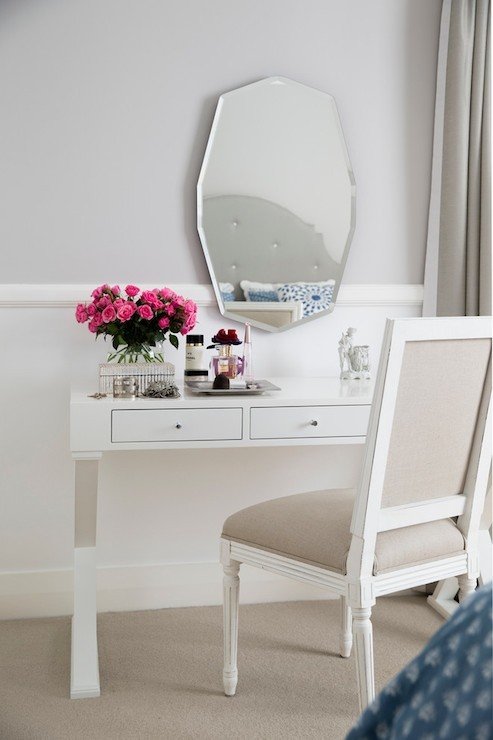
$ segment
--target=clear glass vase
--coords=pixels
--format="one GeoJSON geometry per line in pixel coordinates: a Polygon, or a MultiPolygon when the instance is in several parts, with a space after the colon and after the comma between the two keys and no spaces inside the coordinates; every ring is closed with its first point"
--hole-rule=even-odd
{"type": "Polygon", "coordinates": [[[118,349],[112,351],[108,353],[107,362],[112,362],[122,364],[149,363],[160,363],[164,362],[162,350],[162,345],[157,345],[140,344],[136,345],[119,345],[118,349]]]}

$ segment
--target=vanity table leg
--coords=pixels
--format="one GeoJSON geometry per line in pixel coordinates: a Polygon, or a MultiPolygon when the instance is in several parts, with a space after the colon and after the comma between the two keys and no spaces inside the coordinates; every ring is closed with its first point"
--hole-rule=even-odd
{"type": "Polygon", "coordinates": [[[74,557],[74,612],[72,620],[71,653],[71,678],[70,695],[72,699],[79,698],[100,697],[100,692],[97,635],[96,573],[96,534],[98,462],[102,454],[94,453],[94,457],[75,460],[75,534],[74,557]]]}

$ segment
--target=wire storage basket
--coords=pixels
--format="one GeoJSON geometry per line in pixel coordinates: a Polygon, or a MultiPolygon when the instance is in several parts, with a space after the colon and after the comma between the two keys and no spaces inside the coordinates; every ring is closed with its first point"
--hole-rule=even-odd
{"type": "Polygon", "coordinates": [[[145,391],[150,383],[156,381],[166,381],[174,384],[175,370],[175,366],[169,362],[144,362],[127,364],[121,363],[103,363],[99,365],[99,392],[109,395],[113,394],[113,379],[116,377],[131,377],[137,379],[138,387],[138,394],[142,395],[145,391]]]}

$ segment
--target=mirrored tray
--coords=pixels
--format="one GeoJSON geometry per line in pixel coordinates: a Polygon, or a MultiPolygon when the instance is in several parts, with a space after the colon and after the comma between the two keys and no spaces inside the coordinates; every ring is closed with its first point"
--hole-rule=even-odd
{"type": "Polygon", "coordinates": [[[279,391],[282,389],[267,380],[256,380],[251,387],[223,389],[214,389],[212,381],[187,381],[185,386],[190,392],[198,394],[221,395],[260,395],[267,391],[279,391]]]}

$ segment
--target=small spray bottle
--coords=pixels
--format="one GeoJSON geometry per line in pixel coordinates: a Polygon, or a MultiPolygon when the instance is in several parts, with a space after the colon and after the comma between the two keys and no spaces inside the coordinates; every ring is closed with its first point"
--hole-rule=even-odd
{"type": "Polygon", "coordinates": [[[254,378],[252,360],[251,327],[249,323],[245,323],[245,330],[243,348],[244,351],[243,356],[243,377],[247,386],[254,382],[254,378]]]}

